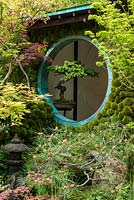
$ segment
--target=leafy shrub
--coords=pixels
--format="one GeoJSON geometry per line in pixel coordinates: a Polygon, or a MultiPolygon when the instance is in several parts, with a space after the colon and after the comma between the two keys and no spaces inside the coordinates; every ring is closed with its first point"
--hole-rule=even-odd
{"type": "Polygon", "coordinates": [[[53,117],[52,110],[50,106],[47,102],[41,100],[42,97],[37,96],[35,92],[33,90],[29,91],[27,87],[23,85],[18,85],[14,86],[10,84],[8,84],[4,86],[0,85],[0,102],[1,100],[0,109],[0,122],[1,120],[0,129],[0,143],[4,143],[8,141],[17,132],[19,136],[27,141],[36,133],[36,130],[39,130],[40,126],[46,128],[53,123],[53,117]]]}
{"type": "MultiPolygon", "coordinates": [[[[109,99],[108,105],[105,106],[104,111],[111,115],[118,117],[122,123],[127,124],[134,120],[133,104],[132,99],[134,99],[134,67],[133,69],[134,61],[134,56],[133,52],[134,46],[134,39],[133,35],[134,27],[132,22],[133,16],[133,11],[134,9],[133,4],[133,0],[127,2],[127,6],[125,1],[117,1],[115,4],[110,1],[92,0],[92,6],[98,12],[94,12],[89,15],[89,20],[94,20],[99,25],[100,29],[97,30],[97,33],[92,31],[87,31],[87,35],[92,36],[92,41],[98,45],[99,49],[99,54],[104,56],[106,52],[107,53],[111,63],[110,63],[113,73],[112,90],[109,99]],[[118,105],[117,109],[112,105],[118,105]],[[110,105],[109,102],[113,103],[110,105]]],[[[98,124],[100,121],[100,115],[99,113],[98,124]]],[[[95,124],[97,121],[95,119],[95,124]]],[[[102,117],[103,119],[103,112],[102,117]]]]}
{"type": "Polygon", "coordinates": [[[6,179],[8,172],[7,164],[6,163],[7,157],[7,153],[2,151],[1,149],[0,152],[0,188],[6,183],[6,179]]]}
{"type": "Polygon", "coordinates": [[[22,125],[18,126],[15,126],[11,127],[11,134],[18,133],[18,134],[21,138],[25,138],[26,142],[25,140],[26,143],[30,141],[29,140],[30,139],[32,139],[31,142],[34,135],[35,136],[38,131],[40,131],[41,128],[45,128],[44,129],[50,126],[54,123],[53,121],[53,117],[52,110],[49,104],[46,102],[38,100],[37,102],[34,101],[27,104],[27,107],[30,111],[30,113],[25,114],[24,118],[22,120],[22,125]]]}

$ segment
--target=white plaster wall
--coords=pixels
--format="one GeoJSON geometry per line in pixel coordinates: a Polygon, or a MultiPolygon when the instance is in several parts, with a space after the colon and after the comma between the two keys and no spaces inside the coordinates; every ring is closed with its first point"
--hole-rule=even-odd
{"type": "MultiPolygon", "coordinates": [[[[78,107],[77,111],[78,113],[77,117],[78,119],[77,121],[83,120],[89,117],[96,112],[98,108],[99,108],[103,101],[106,93],[108,81],[108,75],[107,70],[105,67],[101,68],[96,67],[96,61],[101,59],[99,58],[98,57],[98,52],[97,48],[93,45],[85,41],[81,40],[82,41],[78,41],[78,48],[79,50],[78,55],[78,59],[85,65],[90,68],[93,68],[99,70],[100,72],[99,78],[95,77],[97,78],[88,77],[84,79],[78,79],[78,107]]],[[[74,56],[73,42],[62,49],[57,55],[54,60],[53,65],[57,64],[61,66],[64,62],[64,60],[73,60],[74,56]]],[[[48,81],[49,89],[49,93],[52,94],[52,99],[58,99],[59,97],[59,92],[55,87],[58,83],[60,79],[60,76],[55,76],[54,73],[50,73],[49,76],[49,83],[48,81]]],[[[64,85],[68,88],[67,89],[65,93],[65,98],[68,99],[73,99],[73,81],[71,80],[64,85]]],[[[73,113],[72,111],[68,111],[66,116],[72,119],[73,117],[73,113]]],[[[62,111],[61,112],[63,115],[62,111]]]]}

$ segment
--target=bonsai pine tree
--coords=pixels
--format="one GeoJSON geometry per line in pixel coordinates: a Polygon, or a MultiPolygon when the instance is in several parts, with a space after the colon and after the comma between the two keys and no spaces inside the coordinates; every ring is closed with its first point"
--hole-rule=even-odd
{"type": "Polygon", "coordinates": [[[64,92],[66,91],[66,87],[61,85],[68,81],[74,78],[86,78],[87,76],[94,77],[98,77],[99,73],[98,71],[97,73],[97,71],[93,69],[89,69],[84,66],[80,61],[64,61],[64,64],[62,65],[56,65],[54,66],[52,65],[48,67],[48,70],[56,73],[60,75],[64,75],[60,80],[58,84],[55,88],[59,89],[60,91],[60,99],[63,100],[64,98],[64,92]]]}
{"type": "Polygon", "coordinates": [[[53,66],[53,65],[48,67],[49,71],[52,71],[59,74],[63,74],[64,75],[62,79],[60,80],[64,81],[68,81],[73,78],[77,77],[78,78],[84,78],[88,76],[93,77],[97,76],[98,78],[99,73],[93,69],[87,69],[83,64],[82,65],[80,61],[64,61],[64,64],[60,66],[61,65],[57,65],[53,66]]]}

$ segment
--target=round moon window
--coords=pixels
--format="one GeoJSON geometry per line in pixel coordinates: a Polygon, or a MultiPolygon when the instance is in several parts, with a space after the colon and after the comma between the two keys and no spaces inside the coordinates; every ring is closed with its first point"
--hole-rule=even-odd
{"type": "Polygon", "coordinates": [[[51,47],[47,52],[40,68],[38,76],[38,94],[51,94],[51,97],[46,97],[44,100],[48,101],[53,108],[54,118],[58,123],[63,125],[70,126],[80,126],[88,123],[92,121],[103,108],[108,99],[111,89],[112,73],[109,67],[109,62],[107,58],[105,66],[98,68],[95,62],[103,60],[98,54],[99,51],[95,44],[93,44],[89,38],[85,36],[70,36],[64,38],[60,40],[51,47]],[[75,61],[79,60],[84,67],[85,65],[87,69],[96,71],[98,74],[98,76],[88,76],[85,78],[75,78],[65,82],[62,86],[58,88],[59,80],[61,80],[62,76],[53,72],[48,72],[48,67],[52,65],[55,66],[62,66],[65,61],[75,61]],[[64,96],[64,101],[60,101],[61,95],[64,96]]]}

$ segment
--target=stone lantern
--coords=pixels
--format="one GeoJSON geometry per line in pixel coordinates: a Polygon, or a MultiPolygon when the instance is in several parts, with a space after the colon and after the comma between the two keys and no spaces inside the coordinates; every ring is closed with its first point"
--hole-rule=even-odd
{"type": "Polygon", "coordinates": [[[22,153],[28,150],[29,149],[25,144],[21,143],[21,141],[18,137],[16,133],[14,137],[11,141],[12,142],[8,144],[3,147],[3,151],[4,150],[9,153],[9,154],[7,162],[9,167],[9,173],[12,174],[16,173],[16,172],[20,171],[23,163],[22,157],[22,153]]]}

